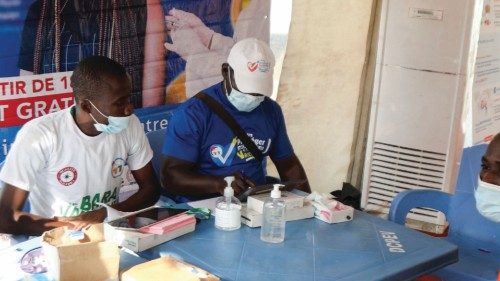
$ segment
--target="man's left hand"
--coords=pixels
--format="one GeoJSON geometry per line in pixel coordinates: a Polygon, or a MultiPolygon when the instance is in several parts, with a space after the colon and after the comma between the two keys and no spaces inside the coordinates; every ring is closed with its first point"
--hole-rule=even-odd
{"type": "Polygon", "coordinates": [[[105,208],[100,208],[95,210],[83,213],[77,216],[73,217],[55,217],[56,221],[68,222],[72,224],[73,225],[73,229],[80,230],[89,226],[92,224],[97,224],[103,222],[106,217],[107,213],[105,208]]]}

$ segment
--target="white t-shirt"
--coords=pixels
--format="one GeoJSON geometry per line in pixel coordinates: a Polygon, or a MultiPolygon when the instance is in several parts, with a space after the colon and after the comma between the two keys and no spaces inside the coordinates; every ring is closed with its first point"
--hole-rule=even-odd
{"type": "Polygon", "coordinates": [[[35,119],[25,124],[18,133],[0,173],[0,180],[22,189],[29,191],[29,199],[31,206],[31,213],[48,218],[55,216],[75,216],[81,213],[98,208],[97,203],[107,203],[111,204],[117,202],[124,167],[127,163],[131,170],[137,170],[145,166],[152,158],[152,151],[137,116],[132,115],[128,127],[118,134],[109,134],[103,133],[93,137],[85,135],[77,126],[71,114],[72,107],[64,110],[35,119]]]}

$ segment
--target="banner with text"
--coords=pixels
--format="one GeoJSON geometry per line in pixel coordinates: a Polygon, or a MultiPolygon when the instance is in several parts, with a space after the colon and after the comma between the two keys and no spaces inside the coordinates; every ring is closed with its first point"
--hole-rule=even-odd
{"type": "Polygon", "coordinates": [[[119,62],[126,68],[132,79],[132,101],[136,114],[143,123],[146,132],[166,127],[168,120],[176,106],[200,91],[222,80],[221,67],[234,43],[244,38],[253,37],[269,42],[270,0],[162,0],[160,4],[152,4],[147,0],[123,1],[109,1],[105,0],[91,1],[79,0],[71,1],[49,0],[0,0],[0,35],[3,40],[0,46],[0,162],[4,160],[19,128],[30,120],[71,106],[74,102],[70,81],[72,72],[81,59],[95,55],[105,55],[119,62]]]}

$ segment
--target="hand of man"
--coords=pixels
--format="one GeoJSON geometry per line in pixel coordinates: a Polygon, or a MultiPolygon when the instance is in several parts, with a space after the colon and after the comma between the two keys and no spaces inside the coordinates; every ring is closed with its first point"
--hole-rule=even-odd
{"type": "Polygon", "coordinates": [[[55,217],[54,219],[61,222],[67,222],[69,227],[73,229],[80,230],[86,228],[92,224],[97,224],[102,222],[106,217],[106,210],[104,207],[99,209],[82,213],[80,215],[73,217],[55,217]]]}
{"type": "Polygon", "coordinates": [[[236,172],[232,174],[235,178],[235,179],[232,184],[235,196],[236,196],[244,192],[248,189],[256,186],[256,184],[250,179],[240,172],[236,172]]]}

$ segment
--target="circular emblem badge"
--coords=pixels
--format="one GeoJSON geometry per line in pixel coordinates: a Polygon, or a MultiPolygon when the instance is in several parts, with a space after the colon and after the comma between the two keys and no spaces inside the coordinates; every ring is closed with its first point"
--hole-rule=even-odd
{"type": "Polygon", "coordinates": [[[111,173],[114,178],[121,176],[124,170],[125,162],[122,158],[117,158],[112,162],[111,173]]]}
{"type": "Polygon", "coordinates": [[[73,167],[66,167],[62,169],[57,173],[57,178],[60,184],[67,186],[71,185],[76,181],[77,177],[77,170],[73,167]]]}
{"type": "Polygon", "coordinates": [[[210,148],[210,153],[212,157],[221,157],[223,152],[222,146],[218,145],[212,145],[210,148]]]}

